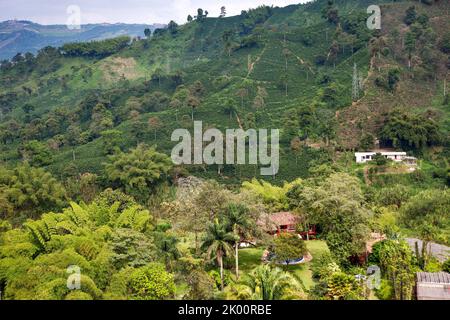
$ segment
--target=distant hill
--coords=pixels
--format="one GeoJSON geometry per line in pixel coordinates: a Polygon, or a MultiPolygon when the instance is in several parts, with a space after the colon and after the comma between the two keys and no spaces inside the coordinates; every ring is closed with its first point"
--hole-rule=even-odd
{"type": "Polygon", "coordinates": [[[80,30],[70,30],[64,25],[41,25],[30,21],[16,20],[11,20],[0,22],[0,59],[9,59],[19,52],[23,53],[28,52],[35,53],[40,49],[47,46],[60,46],[68,42],[88,41],[105,39],[125,35],[135,37],[139,36],[144,37],[144,28],[150,28],[152,31],[157,28],[163,27],[163,25],[155,24],[151,25],[137,24],[125,24],[121,23],[111,24],[92,24],[82,25],[80,30]]]}

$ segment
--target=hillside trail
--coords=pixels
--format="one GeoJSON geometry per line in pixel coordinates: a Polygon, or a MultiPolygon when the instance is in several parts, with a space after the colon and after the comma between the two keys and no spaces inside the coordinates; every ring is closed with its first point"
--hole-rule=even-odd
{"type": "Polygon", "coordinates": [[[296,54],[291,51],[292,53],[295,57],[300,63],[302,65],[306,65],[306,66],[312,74],[315,74],[314,70],[311,67],[311,66],[300,57],[296,55],[296,54]]]}
{"type": "Polygon", "coordinates": [[[261,52],[257,57],[255,61],[251,63],[249,63],[248,68],[248,72],[246,78],[247,80],[249,77],[252,73],[254,69],[254,67],[260,60],[264,54],[267,48],[267,46],[265,46],[261,52]]]}
{"type": "Polygon", "coordinates": [[[240,128],[240,129],[244,130],[243,126],[239,117],[237,113],[236,114],[236,119],[238,124],[240,128]]]}

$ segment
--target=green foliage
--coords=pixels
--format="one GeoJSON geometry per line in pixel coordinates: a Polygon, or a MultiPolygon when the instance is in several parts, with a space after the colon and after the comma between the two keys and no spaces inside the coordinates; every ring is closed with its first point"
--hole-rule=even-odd
{"type": "Polygon", "coordinates": [[[127,266],[136,267],[140,267],[145,265],[152,261],[156,261],[156,247],[150,239],[141,233],[130,229],[117,229],[112,236],[111,243],[111,247],[112,253],[111,258],[111,262],[117,269],[121,269],[127,266]]]}
{"type": "Polygon", "coordinates": [[[2,198],[6,200],[10,207],[3,207],[4,212],[0,212],[0,216],[12,218],[16,221],[20,221],[24,217],[34,218],[44,211],[61,208],[65,203],[66,197],[64,188],[51,174],[40,168],[34,168],[25,163],[11,170],[0,169],[0,194],[2,198]],[[13,212],[18,215],[12,217],[13,212]]]}
{"type": "Polygon", "coordinates": [[[447,32],[443,37],[440,42],[440,47],[441,51],[447,54],[450,54],[450,32],[447,32]]]}
{"type": "Polygon", "coordinates": [[[122,132],[121,132],[117,130],[107,130],[101,132],[101,136],[103,140],[104,150],[105,154],[111,154],[115,152],[119,147],[122,141],[122,132]]]}
{"type": "Polygon", "coordinates": [[[384,156],[380,153],[376,153],[373,157],[373,161],[379,166],[383,166],[387,164],[389,160],[384,156]]]}
{"type": "Polygon", "coordinates": [[[421,115],[413,115],[396,109],[387,115],[380,133],[380,137],[383,143],[408,150],[415,150],[423,148],[427,146],[436,145],[441,141],[438,124],[434,121],[421,115]]]}
{"type": "Polygon", "coordinates": [[[298,237],[298,235],[286,233],[281,233],[283,234],[278,235],[274,242],[274,252],[277,261],[281,262],[285,262],[289,265],[289,261],[295,260],[303,257],[307,252],[306,245],[304,241],[298,237]]]}
{"type": "Polygon", "coordinates": [[[268,265],[261,265],[251,271],[247,278],[244,281],[245,286],[248,287],[249,295],[248,299],[255,300],[279,300],[288,298],[292,291],[299,291],[300,286],[297,280],[292,275],[277,268],[273,268],[268,265]]]}
{"type": "Polygon", "coordinates": [[[90,42],[70,43],[64,44],[61,48],[64,55],[72,56],[77,57],[81,56],[99,58],[103,58],[113,54],[119,51],[124,48],[129,44],[130,40],[129,36],[122,36],[116,38],[90,42]]]}
{"type": "Polygon", "coordinates": [[[375,290],[375,293],[377,297],[381,300],[391,300],[393,297],[394,291],[393,293],[393,288],[388,280],[384,279],[381,279],[381,281],[380,288],[375,290]]]}
{"type": "Polygon", "coordinates": [[[32,166],[44,166],[50,164],[52,161],[52,154],[48,146],[36,140],[25,143],[19,150],[19,154],[20,153],[24,161],[28,161],[32,166]]]}
{"type": "MultiPolygon", "coordinates": [[[[189,290],[188,297],[189,299],[198,300],[207,300],[213,298],[214,290],[214,285],[215,285],[214,281],[209,274],[202,270],[194,270],[187,276],[187,282],[189,286],[189,290]]],[[[219,276],[219,286],[220,284],[220,274],[219,276]]],[[[216,283],[217,286],[217,280],[216,283]]]]}
{"type": "Polygon", "coordinates": [[[173,298],[175,287],[173,275],[165,271],[164,265],[153,263],[135,270],[130,276],[130,283],[131,295],[133,299],[142,300],[161,300],[173,298]]]}
{"type": "Polygon", "coordinates": [[[220,269],[221,289],[223,290],[224,286],[223,265],[223,260],[224,256],[233,256],[233,247],[229,244],[235,242],[238,238],[235,234],[226,230],[226,226],[224,223],[220,223],[217,219],[214,222],[209,224],[208,228],[201,247],[206,254],[206,258],[209,260],[216,259],[220,269]]]}
{"type": "Polygon", "coordinates": [[[363,290],[361,286],[357,281],[353,275],[349,275],[341,272],[337,272],[332,275],[329,279],[327,284],[328,286],[327,296],[333,300],[357,300],[363,298],[363,290]]]}
{"type": "Polygon", "coordinates": [[[446,272],[450,273],[450,259],[448,259],[443,263],[442,268],[442,269],[445,273],[446,272]]]}
{"type": "Polygon", "coordinates": [[[431,229],[432,240],[448,242],[449,238],[448,230],[450,229],[448,213],[450,212],[450,192],[447,190],[425,190],[410,198],[408,202],[402,207],[401,214],[401,218],[404,224],[411,228],[417,229],[427,226],[431,229]]]}
{"type": "Polygon", "coordinates": [[[71,207],[66,209],[61,213],[44,213],[39,220],[26,222],[23,229],[13,229],[0,234],[0,280],[6,283],[6,299],[102,299],[105,293],[107,298],[122,298],[131,297],[145,299],[155,297],[165,297],[167,292],[173,296],[172,277],[162,273],[161,280],[165,281],[165,291],[161,291],[157,284],[152,291],[154,272],[159,274],[160,268],[138,269],[160,258],[151,236],[146,234],[153,230],[153,219],[147,211],[138,206],[128,197],[118,192],[106,190],[89,205],[71,203],[71,207]],[[81,291],[69,291],[66,284],[68,275],[66,269],[70,266],[78,266],[81,270],[81,291]],[[122,275],[120,270],[126,270],[126,277],[123,281],[124,289],[118,283],[122,275]],[[132,286],[130,280],[131,275],[135,275],[132,286]],[[147,282],[139,283],[140,276],[147,282]],[[153,292],[147,294],[147,289],[153,292]],[[143,272],[143,276],[138,272],[143,272]]]}
{"type": "Polygon", "coordinates": [[[367,226],[369,211],[364,207],[363,196],[359,183],[357,179],[344,173],[335,173],[319,184],[319,186],[307,186],[298,189],[294,192],[290,193],[290,196],[297,205],[299,210],[306,213],[306,217],[309,223],[316,224],[321,227],[323,234],[332,253],[340,264],[348,264],[348,258],[354,255],[358,255],[364,252],[366,238],[368,233],[367,226]]]}
{"type": "Polygon", "coordinates": [[[415,6],[412,6],[408,8],[405,13],[406,14],[404,20],[405,24],[410,25],[416,21],[417,15],[416,9],[415,6]]]}
{"type": "Polygon", "coordinates": [[[326,280],[333,274],[341,271],[340,267],[336,263],[333,258],[331,254],[323,254],[319,256],[314,257],[311,268],[312,273],[314,278],[320,280],[326,280]]]}
{"type": "Polygon", "coordinates": [[[141,201],[145,201],[158,184],[165,181],[168,173],[172,166],[171,160],[165,155],[156,151],[155,148],[149,148],[142,144],[137,147],[126,154],[121,152],[109,157],[109,163],[105,164],[105,169],[109,179],[111,181],[128,193],[134,196],[141,201]]]}
{"type": "Polygon", "coordinates": [[[368,133],[364,133],[361,137],[359,145],[359,149],[362,151],[368,151],[373,149],[375,144],[375,138],[372,134],[368,133]]]}
{"type": "Polygon", "coordinates": [[[288,205],[286,194],[294,185],[301,183],[301,180],[299,179],[290,183],[285,183],[283,187],[279,187],[263,180],[252,179],[251,182],[247,181],[242,183],[242,189],[247,190],[260,197],[269,209],[275,211],[283,210],[287,209],[288,205]]]}
{"type": "Polygon", "coordinates": [[[379,254],[380,266],[387,279],[389,280],[394,292],[393,297],[397,300],[411,300],[413,291],[414,281],[414,263],[411,250],[408,244],[402,241],[387,240],[380,249],[379,254]]]}

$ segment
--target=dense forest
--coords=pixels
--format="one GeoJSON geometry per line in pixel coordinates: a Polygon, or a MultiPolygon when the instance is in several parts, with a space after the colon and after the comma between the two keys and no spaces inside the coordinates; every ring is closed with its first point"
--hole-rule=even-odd
{"type": "Polygon", "coordinates": [[[282,8],[263,6],[243,11],[237,16],[211,17],[206,9],[186,13],[187,23],[180,25],[171,20],[164,28],[144,30],[145,38],[133,39],[125,36],[99,41],[66,43],[60,47],[45,47],[36,54],[20,53],[0,63],[0,298],[15,300],[185,299],[298,300],[408,300],[413,299],[416,272],[450,272],[449,256],[441,257],[426,249],[428,243],[450,246],[450,98],[448,89],[450,64],[450,4],[446,1],[380,1],[382,29],[372,29],[367,26],[369,0],[318,0],[282,8]],[[259,176],[260,165],[215,164],[175,165],[170,156],[175,143],[170,136],[178,127],[193,131],[195,121],[203,121],[203,128],[280,129],[280,170],[275,176],[259,176]],[[415,166],[387,159],[379,153],[368,163],[355,163],[355,152],[378,149],[404,151],[415,166]],[[291,232],[275,232],[267,222],[276,215],[292,217],[295,222],[291,232]],[[369,266],[378,266],[377,278],[366,272],[369,266]],[[70,283],[78,274],[80,287],[72,288],[70,283]],[[420,239],[422,246],[411,247],[410,239],[420,239]]]}

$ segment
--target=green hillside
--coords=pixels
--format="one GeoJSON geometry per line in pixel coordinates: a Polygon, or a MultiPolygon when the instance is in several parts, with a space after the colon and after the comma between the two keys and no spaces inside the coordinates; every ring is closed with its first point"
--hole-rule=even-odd
{"type": "MultiPolygon", "coordinates": [[[[120,147],[125,150],[141,142],[155,144],[153,130],[147,123],[149,117],[158,117],[157,132],[157,148],[169,154],[173,145],[170,141],[170,134],[176,128],[189,128],[192,124],[188,103],[177,98],[177,93],[200,85],[199,103],[195,111],[195,120],[203,120],[204,127],[231,128],[281,128],[281,169],[276,181],[290,180],[298,176],[305,177],[309,167],[335,159],[335,152],[357,149],[361,135],[368,133],[377,136],[382,114],[397,107],[421,113],[432,108],[435,120],[442,123],[441,130],[448,137],[448,116],[448,107],[443,106],[443,82],[448,73],[448,56],[435,45],[443,41],[448,25],[445,3],[438,2],[432,6],[415,3],[418,12],[428,14],[428,27],[434,35],[434,43],[426,44],[431,65],[422,66],[425,62],[418,49],[413,54],[414,66],[407,69],[407,50],[397,46],[411,27],[402,23],[405,11],[412,3],[407,2],[382,4],[384,28],[379,32],[370,31],[366,26],[368,1],[337,1],[327,9],[326,1],[317,1],[303,5],[294,5],[283,8],[258,8],[236,17],[201,19],[157,33],[151,38],[118,45],[105,53],[95,54],[49,49],[42,50],[36,57],[26,56],[13,63],[3,64],[0,78],[2,111],[1,117],[3,141],[1,159],[10,164],[22,159],[18,151],[27,141],[36,140],[52,145],[52,161],[47,164],[50,171],[62,176],[69,166],[81,173],[87,171],[100,173],[105,155],[102,145],[101,131],[114,128],[122,132],[120,147]],[[399,71],[399,79],[395,93],[374,84],[394,69],[399,71]],[[352,102],[352,79],[355,65],[364,85],[356,102],[352,102]],[[291,149],[291,140],[300,136],[302,148],[296,156],[291,149]],[[326,18],[326,10],[335,7],[338,11],[338,21],[326,18]],[[381,53],[374,48],[377,41],[384,45],[381,53]],[[424,92],[411,100],[411,90],[424,92]],[[33,110],[25,112],[24,105],[31,105],[33,110]],[[230,112],[223,103],[233,104],[230,112]],[[98,103],[102,107],[94,114],[98,103]]],[[[192,173],[234,183],[254,175],[255,168],[243,166],[237,168],[225,166],[222,177],[216,175],[217,168],[186,168],[192,173]]]]}
{"type": "Polygon", "coordinates": [[[180,26],[171,20],[165,29],[145,30],[146,38],[134,39],[124,36],[98,41],[66,43],[58,48],[46,47],[35,54],[18,55],[0,64],[0,299],[17,300],[416,300],[416,273],[450,272],[450,261],[445,249],[450,245],[450,98],[449,92],[450,46],[449,1],[381,1],[381,30],[372,30],[367,26],[369,0],[318,0],[282,8],[264,6],[243,11],[239,16],[214,18],[201,8],[196,14],[186,12],[188,22],[180,26]],[[195,121],[202,121],[205,129],[280,129],[280,169],[275,176],[260,176],[261,165],[175,165],[170,156],[175,143],[170,140],[175,129],[194,131],[195,121]]]}

